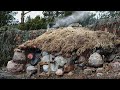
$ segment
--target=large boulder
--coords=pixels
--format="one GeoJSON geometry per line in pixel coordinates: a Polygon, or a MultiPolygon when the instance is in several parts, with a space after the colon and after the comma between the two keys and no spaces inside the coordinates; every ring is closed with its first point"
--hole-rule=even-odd
{"type": "Polygon", "coordinates": [[[90,55],[89,60],[88,62],[90,66],[98,67],[102,65],[103,65],[104,62],[101,55],[98,53],[92,53],[94,54],[90,55]]]}
{"type": "Polygon", "coordinates": [[[24,64],[19,64],[15,63],[12,59],[11,61],[8,61],[7,66],[8,73],[9,72],[14,73],[19,72],[24,70],[24,64]]]}

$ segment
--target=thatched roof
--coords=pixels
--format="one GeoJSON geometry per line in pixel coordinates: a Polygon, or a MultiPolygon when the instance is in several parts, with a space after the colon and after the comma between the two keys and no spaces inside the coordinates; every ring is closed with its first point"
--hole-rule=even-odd
{"type": "Polygon", "coordinates": [[[53,30],[48,31],[35,39],[31,40],[30,40],[26,42],[21,45],[19,45],[19,48],[26,47],[34,47],[32,46],[39,48],[43,51],[52,52],[50,53],[54,52],[69,53],[70,53],[74,51],[76,51],[77,54],[81,54],[82,53],[88,49],[93,49],[97,47],[107,48],[108,47],[112,47],[110,48],[114,47],[115,44],[120,44],[120,39],[116,39],[118,38],[114,35],[108,32],[102,31],[91,31],[86,28],[81,27],[77,28],[68,27],[66,28],[61,29],[61,28],[53,30]]]}

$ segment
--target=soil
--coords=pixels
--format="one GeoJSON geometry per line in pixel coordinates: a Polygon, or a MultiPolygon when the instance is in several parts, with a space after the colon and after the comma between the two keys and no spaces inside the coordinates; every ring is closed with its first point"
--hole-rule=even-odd
{"type": "Polygon", "coordinates": [[[62,76],[58,76],[53,73],[49,76],[45,75],[43,76],[37,77],[37,74],[35,74],[30,77],[28,77],[26,73],[22,73],[14,74],[8,73],[6,70],[6,68],[2,68],[0,71],[0,79],[120,79],[120,71],[113,71],[112,69],[110,70],[106,70],[104,69],[103,73],[102,71],[102,76],[99,76],[98,78],[96,70],[97,68],[86,67],[93,70],[92,74],[86,75],[83,73],[83,69],[79,67],[77,69],[73,71],[73,75],[71,75],[71,76],[66,73],[62,76]]]}

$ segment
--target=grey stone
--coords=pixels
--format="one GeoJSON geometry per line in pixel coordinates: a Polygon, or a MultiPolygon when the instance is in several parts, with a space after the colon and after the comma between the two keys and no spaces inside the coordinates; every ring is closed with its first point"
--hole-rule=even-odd
{"type": "Polygon", "coordinates": [[[44,62],[48,62],[53,60],[54,56],[50,54],[51,55],[46,55],[41,58],[41,61],[44,62]]]}
{"type": "Polygon", "coordinates": [[[113,61],[116,56],[117,55],[114,54],[110,55],[109,59],[106,60],[110,61],[113,61]]]}
{"type": "Polygon", "coordinates": [[[62,66],[64,66],[67,62],[67,60],[61,56],[56,56],[58,57],[54,57],[56,58],[54,59],[57,65],[62,66]]]}
{"type": "Polygon", "coordinates": [[[120,71],[120,62],[115,62],[110,64],[112,67],[114,72],[115,71],[120,71]]]}
{"type": "Polygon", "coordinates": [[[15,49],[13,57],[13,61],[17,61],[15,62],[19,61],[17,62],[22,61],[26,61],[26,57],[24,51],[17,49],[15,49]]]}
{"type": "Polygon", "coordinates": [[[105,70],[102,68],[97,68],[96,72],[99,73],[101,73],[105,70]]]}
{"type": "Polygon", "coordinates": [[[92,53],[94,54],[90,55],[88,63],[89,63],[89,65],[97,67],[101,66],[104,62],[101,55],[98,53],[92,53]]]}
{"type": "Polygon", "coordinates": [[[83,73],[87,75],[93,74],[92,73],[92,69],[84,69],[83,73]]]}
{"type": "Polygon", "coordinates": [[[28,66],[26,69],[27,74],[30,75],[38,69],[33,66],[28,66]]]}

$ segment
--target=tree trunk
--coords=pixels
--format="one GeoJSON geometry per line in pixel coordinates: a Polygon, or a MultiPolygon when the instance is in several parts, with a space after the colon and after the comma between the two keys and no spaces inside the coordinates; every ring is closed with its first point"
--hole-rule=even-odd
{"type": "Polygon", "coordinates": [[[21,24],[24,24],[24,17],[25,13],[26,12],[22,11],[21,16],[21,24]]]}

